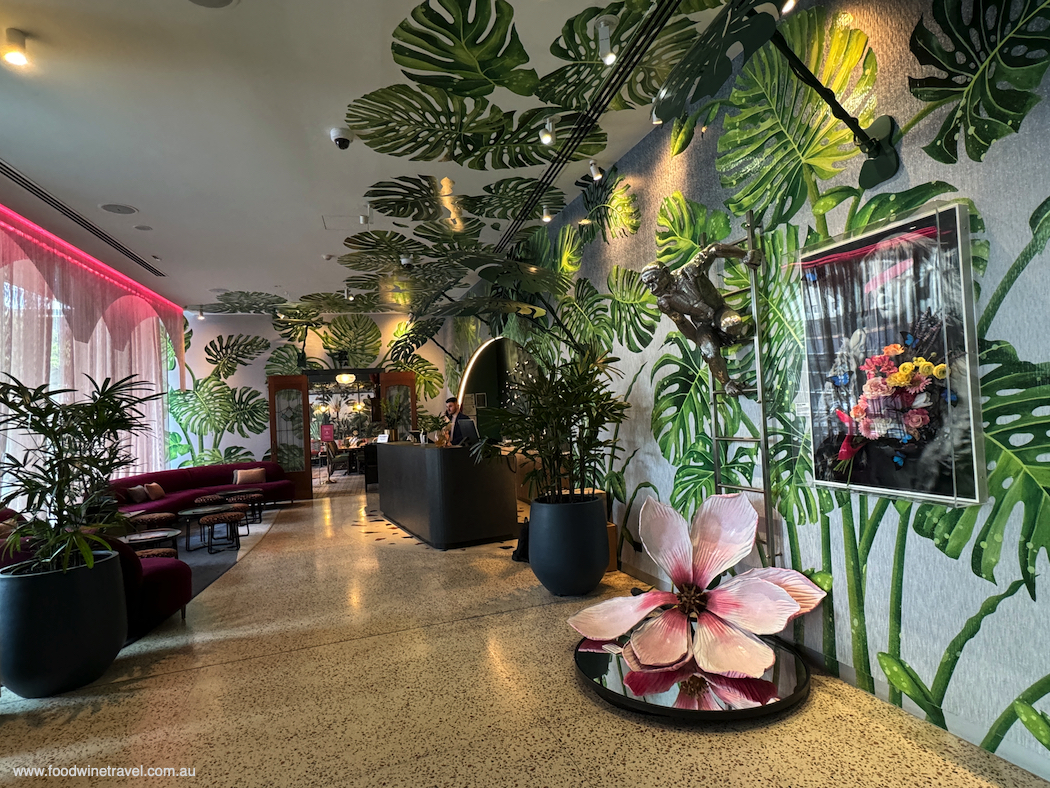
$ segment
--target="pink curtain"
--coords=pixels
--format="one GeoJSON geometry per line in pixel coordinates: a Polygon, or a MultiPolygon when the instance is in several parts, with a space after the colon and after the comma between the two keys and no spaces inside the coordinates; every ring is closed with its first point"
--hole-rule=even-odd
{"type": "MultiPolygon", "coordinates": [[[[100,382],[106,378],[118,379],[134,373],[159,393],[167,390],[168,354],[165,346],[169,337],[181,367],[183,346],[183,309],[52,235],[0,205],[0,369],[30,386],[45,384],[84,391],[89,386],[85,374],[100,382]]],[[[145,412],[150,429],[132,438],[131,447],[137,464],[125,471],[129,475],[166,468],[166,409],[164,397],[149,404],[145,412]]],[[[0,453],[14,436],[0,434],[0,453]]]]}

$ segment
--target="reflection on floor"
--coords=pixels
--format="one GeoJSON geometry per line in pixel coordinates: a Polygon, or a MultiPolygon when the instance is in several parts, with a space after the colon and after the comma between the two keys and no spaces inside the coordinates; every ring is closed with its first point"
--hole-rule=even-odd
{"type": "MultiPolygon", "coordinates": [[[[0,782],[23,782],[13,777],[13,767],[164,767],[195,769],[195,780],[49,778],[45,784],[260,786],[484,786],[604,786],[945,786],[1044,786],[1048,784],[932,726],[834,679],[816,676],[812,696],[794,713],[769,721],[684,728],[608,707],[578,685],[570,658],[576,638],[564,619],[594,600],[552,598],[499,544],[442,552],[428,548],[382,519],[375,493],[326,497],[284,509],[256,548],[191,602],[185,624],[176,617],[123,653],[98,684],[56,699],[28,701],[0,693],[0,782]]],[[[594,596],[624,595],[636,581],[614,572],[594,596]]]]}

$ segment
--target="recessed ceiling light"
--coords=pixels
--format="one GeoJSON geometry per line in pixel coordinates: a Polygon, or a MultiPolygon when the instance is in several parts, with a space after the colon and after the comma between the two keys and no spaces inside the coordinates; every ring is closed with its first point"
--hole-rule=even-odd
{"type": "Polygon", "coordinates": [[[110,203],[108,204],[101,204],[99,207],[103,210],[112,213],[122,215],[129,215],[138,213],[138,209],[130,205],[110,203]]]}
{"type": "Polygon", "coordinates": [[[153,227],[146,225],[134,225],[134,229],[141,231],[152,231],[153,227]]]}
{"type": "Polygon", "coordinates": [[[237,4],[238,0],[190,0],[190,2],[202,7],[215,9],[229,7],[237,4]]]}

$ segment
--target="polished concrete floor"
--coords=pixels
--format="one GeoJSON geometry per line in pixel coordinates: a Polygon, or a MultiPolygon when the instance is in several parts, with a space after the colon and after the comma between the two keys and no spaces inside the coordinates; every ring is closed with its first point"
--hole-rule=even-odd
{"type": "MultiPolygon", "coordinates": [[[[44,701],[23,701],[5,690],[0,696],[0,783],[63,785],[355,786],[550,787],[773,786],[847,788],[854,786],[1048,786],[1030,774],[837,680],[815,676],[811,697],[794,712],[759,724],[741,722],[690,730],[608,707],[579,686],[570,658],[576,638],[564,620],[592,600],[553,598],[537,583],[527,566],[511,562],[504,544],[438,553],[380,520],[376,497],[335,485],[321,500],[286,508],[256,547],[191,603],[185,624],[176,617],[123,653],[102,681],[75,693],[44,701]],[[14,767],[67,768],[73,766],[193,768],[196,778],[16,778],[14,767]]],[[[636,581],[612,573],[596,595],[622,594],[636,581]]]]}

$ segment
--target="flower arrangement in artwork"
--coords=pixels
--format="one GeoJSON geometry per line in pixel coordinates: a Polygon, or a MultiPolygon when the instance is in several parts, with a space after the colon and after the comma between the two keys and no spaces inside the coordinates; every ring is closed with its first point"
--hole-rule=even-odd
{"type": "MultiPolygon", "coordinates": [[[[839,450],[837,470],[846,470],[857,453],[869,442],[886,439],[905,445],[914,442],[917,446],[929,439],[938,426],[937,412],[949,396],[945,383],[950,371],[948,365],[937,360],[933,351],[920,356],[914,333],[904,332],[904,342],[886,345],[880,354],[867,357],[858,369],[867,376],[859,400],[847,413],[840,409],[836,410],[837,417],[848,429],[839,450]]],[[[904,455],[899,453],[893,458],[898,467],[904,466],[904,455]]]]}
{"type": "Polygon", "coordinates": [[[653,590],[636,596],[606,600],[571,617],[568,623],[588,640],[583,647],[619,652],[630,669],[623,682],[635,696],[666,692],[678,686],[677,708],[710,711],[758,707],[778,699],[775,685],[762,677],[776,662],[773,648],[758,636],[779,633],[791,620],[814,609],[826,594],[800,572],[775,567],[751,569],[733,577],[722,577],[754,549],[758,515],[751,503],[739,494],[711,496],[703,502],[689,525],[673,508],[649,498],[640,512],[640,537],[645,550],[670,578],[674,591],[653,590]]]}

